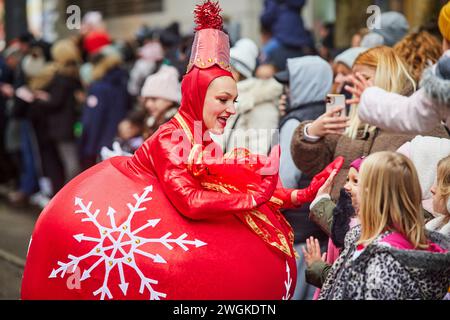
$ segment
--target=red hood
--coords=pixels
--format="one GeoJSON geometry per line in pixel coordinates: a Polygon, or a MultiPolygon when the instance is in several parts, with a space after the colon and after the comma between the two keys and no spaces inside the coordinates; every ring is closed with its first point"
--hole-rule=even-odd
{"type": "MultiPolygon", "coordinates": [[[[194,134],[194,123],[196,122],[201,123],[202,127],[201,134],[203,135],[206,130],[206,127],[203,121],[203,107],[207,90],[212,81],[219,77],[226,76],[232,77],[231,73],[215,65],[207,69],[201,69],[194,67],[189,73],[184,76],[181,89],[182,91],[182,98],[181,107],[179,108],[179,112],[183,117],[191,130],[194,134]]],[[[202,137],[194,136],[195,141],[202,141],[202,137]]]]}

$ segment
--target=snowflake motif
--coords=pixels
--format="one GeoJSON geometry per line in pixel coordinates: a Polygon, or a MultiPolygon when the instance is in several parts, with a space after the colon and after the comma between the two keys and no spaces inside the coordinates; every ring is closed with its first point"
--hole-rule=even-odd
{"type": "Polygon", "coordinates": [[[282,300],[290,300],[291,298],[290,293],[289,293],[292,283],[292,279],[290,273],[290,268],[288,263],[286,260],[286,266],[287,280],[283,283],[285,284],[286,292],[285,296],[283,296],[282,300]]]}
{"type": "Polygon", "coordinates": [[[139,291],[141,295],[146,288],[150,295],[150,300],[158,300],[166,298],[167,294],[155,290],[154,286],[158,284],[157,280],[149,278],[140,270],[135,261],[135,255],[140,255],[150,259],[155,263],[168,263],[160,254],[154,254],[141,250],[140,246],[149,243],[160,243],[170,250],[177,246],[181,247],[184,251],[188,251],[190,246],[200,247],[207,244],[197,239],[193,240],[186,240],[187,234],[183,234],[177,238],[171,238],[171,231],[159,238],[146,238],[136,235],[150,227],[155,228],[161,219],[149,219],[146,224],[133,231],[131,229],[131,222],[135,214],[147,210],[142,204],[153,199],[147,195],[153,191],[153,186],[147,186],[141,195],[136,194],[132,195],[136,201],[134,205],[127,203],[130,212],[127,220],[120,225],[116,226],[115,215],[116,211],[109,206],[107,213],[110,219],[111,227],[102,226],[97,220],[100,210],[91,211],[92,201],[85,205],[81,198],[75,197],[75,205],[79,208],[74,214],[84,214],[88,217],[81,220],[84,222],[90,222],[96,226],[99,232],[100,238],[88,237],[83,234],[73,235],[78,242],[86,241],[98,243],[93,249],[84,255],[78,257],[68,254],[70,261],[65,263],[58,261],[59,269],[53,269],[49,278],[56,278],[60,272],[61,279],[68,272],[75,270],[81,261],[92,256],[99,258],[89,269],[83,271],[80,282],[90,278],[91,272],[103,263],[105,267],[105,272],[103,284],[99,289],[93,292],[94,297],[100,295],[101,300],[114,298],[108,286],[109,273],[117,266],[120,278],[119,288],[126,297],[129,284],[125,279],[123,268],[124,264],[134,269],[141,280],[139,291]],[[106,247],[105,240],[111,245],[106,247]]]}

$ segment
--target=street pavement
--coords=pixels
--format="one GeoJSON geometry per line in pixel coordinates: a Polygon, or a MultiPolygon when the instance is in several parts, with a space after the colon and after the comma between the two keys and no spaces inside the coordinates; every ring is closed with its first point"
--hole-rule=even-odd
{"type": "Polygon", "coordinates": [[[9,299],[15,300],[20,299],[20,290],[21,280],[29,242],[36,221],[41,209],[33,207],[16,208],[9,205],[4,199],[0,199],[0,300],[9,299]]]}

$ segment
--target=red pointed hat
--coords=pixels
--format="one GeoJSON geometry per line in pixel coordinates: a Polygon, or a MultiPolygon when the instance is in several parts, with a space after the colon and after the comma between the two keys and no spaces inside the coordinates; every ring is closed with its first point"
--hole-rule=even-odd
{"type": "MultiPolygon", "coordinates": [[[[195,121],[200,121],[202,125],[201,135],[207,130],[203,120],[203,106],[207,90],[212,81],[218,77],[227,76],[232,78],[230,66],[230,48],[228,36],[222,31],[223,27],[223,21],[220,15],[221,10],[218,4],[208,0],[201,5],[197,5],[195,11],[196,33],[192,49],[191,57],[187,72],[183,79],[181,88],[182,94],[182,100],[179,112],[183,117],[190,129],[193,131],[195,121]]],[[[196,137],[196,140],[202,141],[202,138],[196,137]]]]}
{"type": "Polygon", "coordinates": [[[217,65],[224,70],[231,71],[230,64],[230,44],[228,35],[223,32],[223,20],[220,15],[221,9],[218,3],[208,0],[201,5],[197,5],[194,11],[195,17],[195,21],[197,25],[196,32],[192,48],[191,55],[187,71],[188,74],[192,69],[195,66],[201,69],[206,69],[214,65],[217,65]]]}

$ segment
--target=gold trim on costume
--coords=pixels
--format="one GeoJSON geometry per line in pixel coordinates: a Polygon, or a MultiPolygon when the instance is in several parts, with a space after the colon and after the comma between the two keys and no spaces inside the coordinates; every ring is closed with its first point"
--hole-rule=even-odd
{"type": "MultiPolygon", "coordinates": [[[[245,215],[245,220],[254,232],[262,238],[265,242],[274,247],[278,249],[288,256],[293,257],[291,252],[290,247],[285,237],[278,229],[274,228],[276,232],[277,236],[281,243],[278,243],[274,241],[270,241],[268,232],[260,228],[254,220],[252,214],[261,219],[262,218],[265,223],[267,219],[268,220],[266,216],[257,210],[253,210],[245,215]]],[[[269,220],[269,225],[274,226],[270,222],[269,220]]]]}
{"type": "Polygon", "coordinates": [[[181,126],[188,138],[191,142],[192,145],[194,145],[194,139],[193,134],[191,130],[180,113],[176,113],[174,117],[181,126]]]}
{"type": "Polygon", "coordinates": [[[190,154],[189,152],[187,167],[190,172],[195,176],[197,176],[201,173],[200,172],[194,171],[194,165],[197,164],[201,164],[202,152],[202,145],[198,144],[195,144],[191,149],[190,154]],[[195,153],[196,153],[198,149],[200,149],[198,152],[197,157],[194,161],[195,153]]]}
{"type": "MultiPolygon", "coordinates": [[[[279,250],[291,258],[293,252],[296,257],[299,256],[288,242],[285,235],[276,227],[272,223],[265,214],[257,210],[247,211],[244,215],[239,214],[235,215],[248,225],[252,231],[261,238],[265,242],[271,246],[279,250]],[[270,234],[267,227],[275,232],[275,236],[270,234]],[[278,237],[278,241],[274,240],[278,237]],[[268,225],[265,228],[264,224],[268,225]]],[[[200,176],[202,169],[197,171],[195,165],[201,165],[203,154],[202,148],[203,146],[199,144],[195,144],[193,134],[182,115],[177,113],[174,117],[181,127],[192,144],[192,148],[189,154],[187,168],[195,176],[200,176]]],[[[210,190],[227,194],[231,194],[231,191],[236,192],[243,192],[233,185],[223,183],[219,181],[207,182],[205,181],[200,183],[204,189],[210,190]]],[[[223,156],[224,159],[228,159],[246,157],[252,154],[248,149],[239,148],[232,151],[223,156]]],[[[273,196],[269,201],[282,207],[283,201],[273,196]]],[[[288,235],[289,240],[293,245],[293,234],[291,230],[288,235]]],[[[282,223],[279,216],[278,218],[279,222],[282,223]]]]}
{"type": "Polygon", "coordinates": [[[269,201],[281,207],[282,207],[284,202],[280,199],[276,197],[272,196],[270,200],[269,201]]]}

